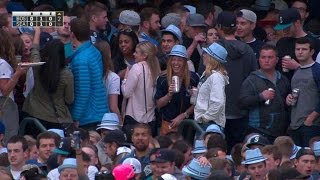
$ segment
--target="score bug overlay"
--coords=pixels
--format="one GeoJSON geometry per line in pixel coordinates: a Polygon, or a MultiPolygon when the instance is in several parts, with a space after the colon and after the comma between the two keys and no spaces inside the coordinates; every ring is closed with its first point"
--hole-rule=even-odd
{"type": "Polygon", "coordinates": [[[15,11],[13,12],[12,13],[12,26],[15,27],[56,27],[63,26],[63,20],[64,12],[62,11],[15,11]]]}

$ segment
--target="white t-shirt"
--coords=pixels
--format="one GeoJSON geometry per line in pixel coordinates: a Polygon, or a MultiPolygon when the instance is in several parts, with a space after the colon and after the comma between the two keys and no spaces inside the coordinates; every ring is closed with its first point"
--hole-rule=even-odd
{"type": "Polygon", "coordinates": [[[90,180],[95,180],[95,174],[99,172],[97,168],[94,166],[90,165],[88,168],[88,174],[87,175],[90,180]]]}
{"type": "MultiPolygon", "coordinates": [[[[13,76],[14,72],[13,68],[4,60],[0,58],[0,79],[9,79],[13,76]]],[[[9,97],[14,101],[14,98],[13,93],[11,90],[9,97]]],[[[1,90],[0,92],[0,96],[3,96],[1,90]]]]}
{"type": "Polygon", "coordinates": [[[316,58],[316,62],[320,63],[320,52],[319,52],[316,58]]]}
{"type": "Polygon", "coordinates": [[[104,83],[107,90],[107,95],[112,94],[118,94],[119,96],[120,92],[120,77],[115,73],[110,71],[108,74],[107,78],[104,79],[104,83]]]}
{"type": "Polygon", "coordinates": [[[48,173],[47,178],[50,180],[58,180],[60,175],[59,170],[58,172],[58,168],[56,168],[52,170],[48,173]]]}
{"type": "Polygon", "coordinates": [[[10,171],[12,175],[14,180],[19,180],[20,179],[20,175],[22,171],[14,171],[10,169],[10,171]]]}

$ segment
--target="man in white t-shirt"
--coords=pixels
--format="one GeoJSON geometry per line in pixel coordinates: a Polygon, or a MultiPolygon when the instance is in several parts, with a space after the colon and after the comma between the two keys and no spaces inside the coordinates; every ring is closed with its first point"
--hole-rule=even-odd
{"type": "Polygon", "coordinates": [[[20,178],[20,173],[22,172],[22,168],[25,164],[28,154],[27,150],[28,148],[28,144],[25,138],[21,136],[15,135],[10,138],[7,145],[8,153],[8,159],[10,164],[9,168],[12,175],[15,180],[21,179],[20,178]]]}

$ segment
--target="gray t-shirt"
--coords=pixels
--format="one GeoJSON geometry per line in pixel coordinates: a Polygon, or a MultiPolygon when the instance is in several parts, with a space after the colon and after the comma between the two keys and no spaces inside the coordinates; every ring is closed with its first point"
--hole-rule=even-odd
{"type": "MultiPolygon", "coordinates": [[[[311,63],[313,64],[303,66],[297,70],[293,76],[291,83],[291,87],[292,89],[297,88],[300,90],[298,99],[296,105],[292,107],[291,116],[291,122],[290,127],[295,130],[299,128],[303,124],[305,119],[311,112],[315,110],[315,108],[319,101],[319,96],[318,89],[313,76],[312,70],[311,66],[315,63],[311,63]]],[[[319,124],[320,117],[314,121],[314,124],[319,124]]]]}

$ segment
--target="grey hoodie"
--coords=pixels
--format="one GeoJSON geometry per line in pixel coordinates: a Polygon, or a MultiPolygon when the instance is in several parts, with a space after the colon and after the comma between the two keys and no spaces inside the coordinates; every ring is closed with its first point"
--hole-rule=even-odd
{"type": "Polygon", "coordinates": [[[221,39],[217,42],[220,44],[227,50],[228,54],[227,59],[227,63],[224,64],[228,74],[229,78],[229,85],[226,86],[226,119],[236,119],[244,117],[244,113],[240,109],[238,101],[239,100],[240,90],[242,84],[244,80],[248,77],[251,72],[255,71],[258,67],[256,58],[254,53],[250,46],[245,43],[238,40],[231,40],[221,39]]]}

